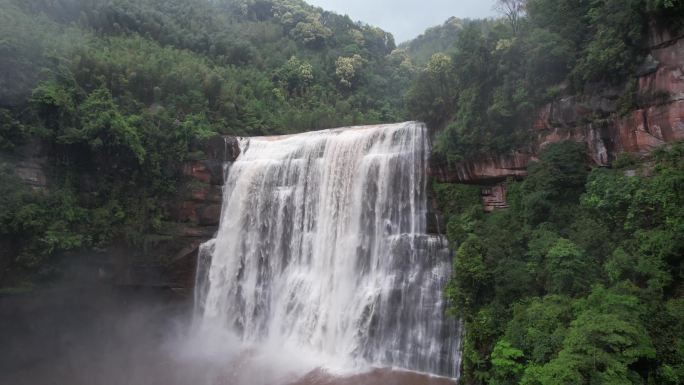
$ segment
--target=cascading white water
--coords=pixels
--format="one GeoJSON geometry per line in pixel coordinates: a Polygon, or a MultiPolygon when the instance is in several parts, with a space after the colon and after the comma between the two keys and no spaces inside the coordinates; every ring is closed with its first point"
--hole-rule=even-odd
{"type": "Polygon", "coordinates": [[[320,131],[288,136],[246,138],[241,141],[241,155],[227,168],[220,227],[216,238],[202,246],[198,275],[197,302],[202,324],[233,330],[247,347],[265,344],[315,354],[338,365],[359,365],[390,366],[452,377],[457,377],[459,360],[459,323],[445,316],[442,292],[450,271],[450,257],[442,236],[426,234],[426,167],[429,145],[425,125],[408,121],[400,124],[357,127],[320,131]]]}

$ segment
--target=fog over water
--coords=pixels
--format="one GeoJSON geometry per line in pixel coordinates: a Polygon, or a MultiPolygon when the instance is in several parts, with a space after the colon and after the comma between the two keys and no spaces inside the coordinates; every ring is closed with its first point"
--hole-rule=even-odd
{"type": "Polygon", "coordinates": [[[209,385],[419,385],[437,385],[454,384],[452,380],[403,371],[372,369],[351,373],[332,372],[316,369],[317,363],[303,360],[301,356],[274,346],[264,346],[256,350],[246,350],[234,334],[226,331],[199,332],[192,327],[192,303],[166,289],[114,288],[106,286],[65,287],[23,296],[0,297],[0,385],[209,385]]]}

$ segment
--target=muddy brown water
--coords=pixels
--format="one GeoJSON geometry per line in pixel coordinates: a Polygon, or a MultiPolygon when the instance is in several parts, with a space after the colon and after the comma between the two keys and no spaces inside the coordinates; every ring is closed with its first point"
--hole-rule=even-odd
{"type": "Polygon", "coordinates": [[[386,369],[376,369],[367,373],[345,376],[337,376],[329,374],[323,371],[314,371],[287,385],[456,385],[456,381],[452,379],[430,376],[424,374],[411,372],[386,369]]]}

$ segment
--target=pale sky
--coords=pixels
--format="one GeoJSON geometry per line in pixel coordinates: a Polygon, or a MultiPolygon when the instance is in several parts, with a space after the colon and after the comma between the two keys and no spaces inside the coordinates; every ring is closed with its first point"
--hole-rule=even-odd
{"type": "Polygon", "coordinates": [[[349,16],[354,21],[358,20],[380,28],[393,34],[397,44],[415,37],[422,33],[426,28],[441,24],[452,15],[461,18],[484,18],[496,15],[492,8],[495,0],[304,0],[311,4],[336,13],[349,16]]]}

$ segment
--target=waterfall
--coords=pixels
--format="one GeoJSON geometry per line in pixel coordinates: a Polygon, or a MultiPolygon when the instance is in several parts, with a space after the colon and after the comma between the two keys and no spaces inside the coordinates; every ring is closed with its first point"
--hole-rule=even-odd
{"type": "Polygon", "coordinates": [[[451,268],[450,255],[442,236],[426,234],[426,169],[429,146],[426,128],[422,123],[409,122],[397,124],[333,129],[287,136],[243,138],[240,143],[242,153],[226,170],[221,221],[216,238],[201,246],[196,302],[201,323],[233,330],[245,346],[256,346],[267,343],[353,366],[365,365],[402,368],[456,378],[458,372],[460,331],[458,322],[446,316],[442,293],[451,268]]]}

